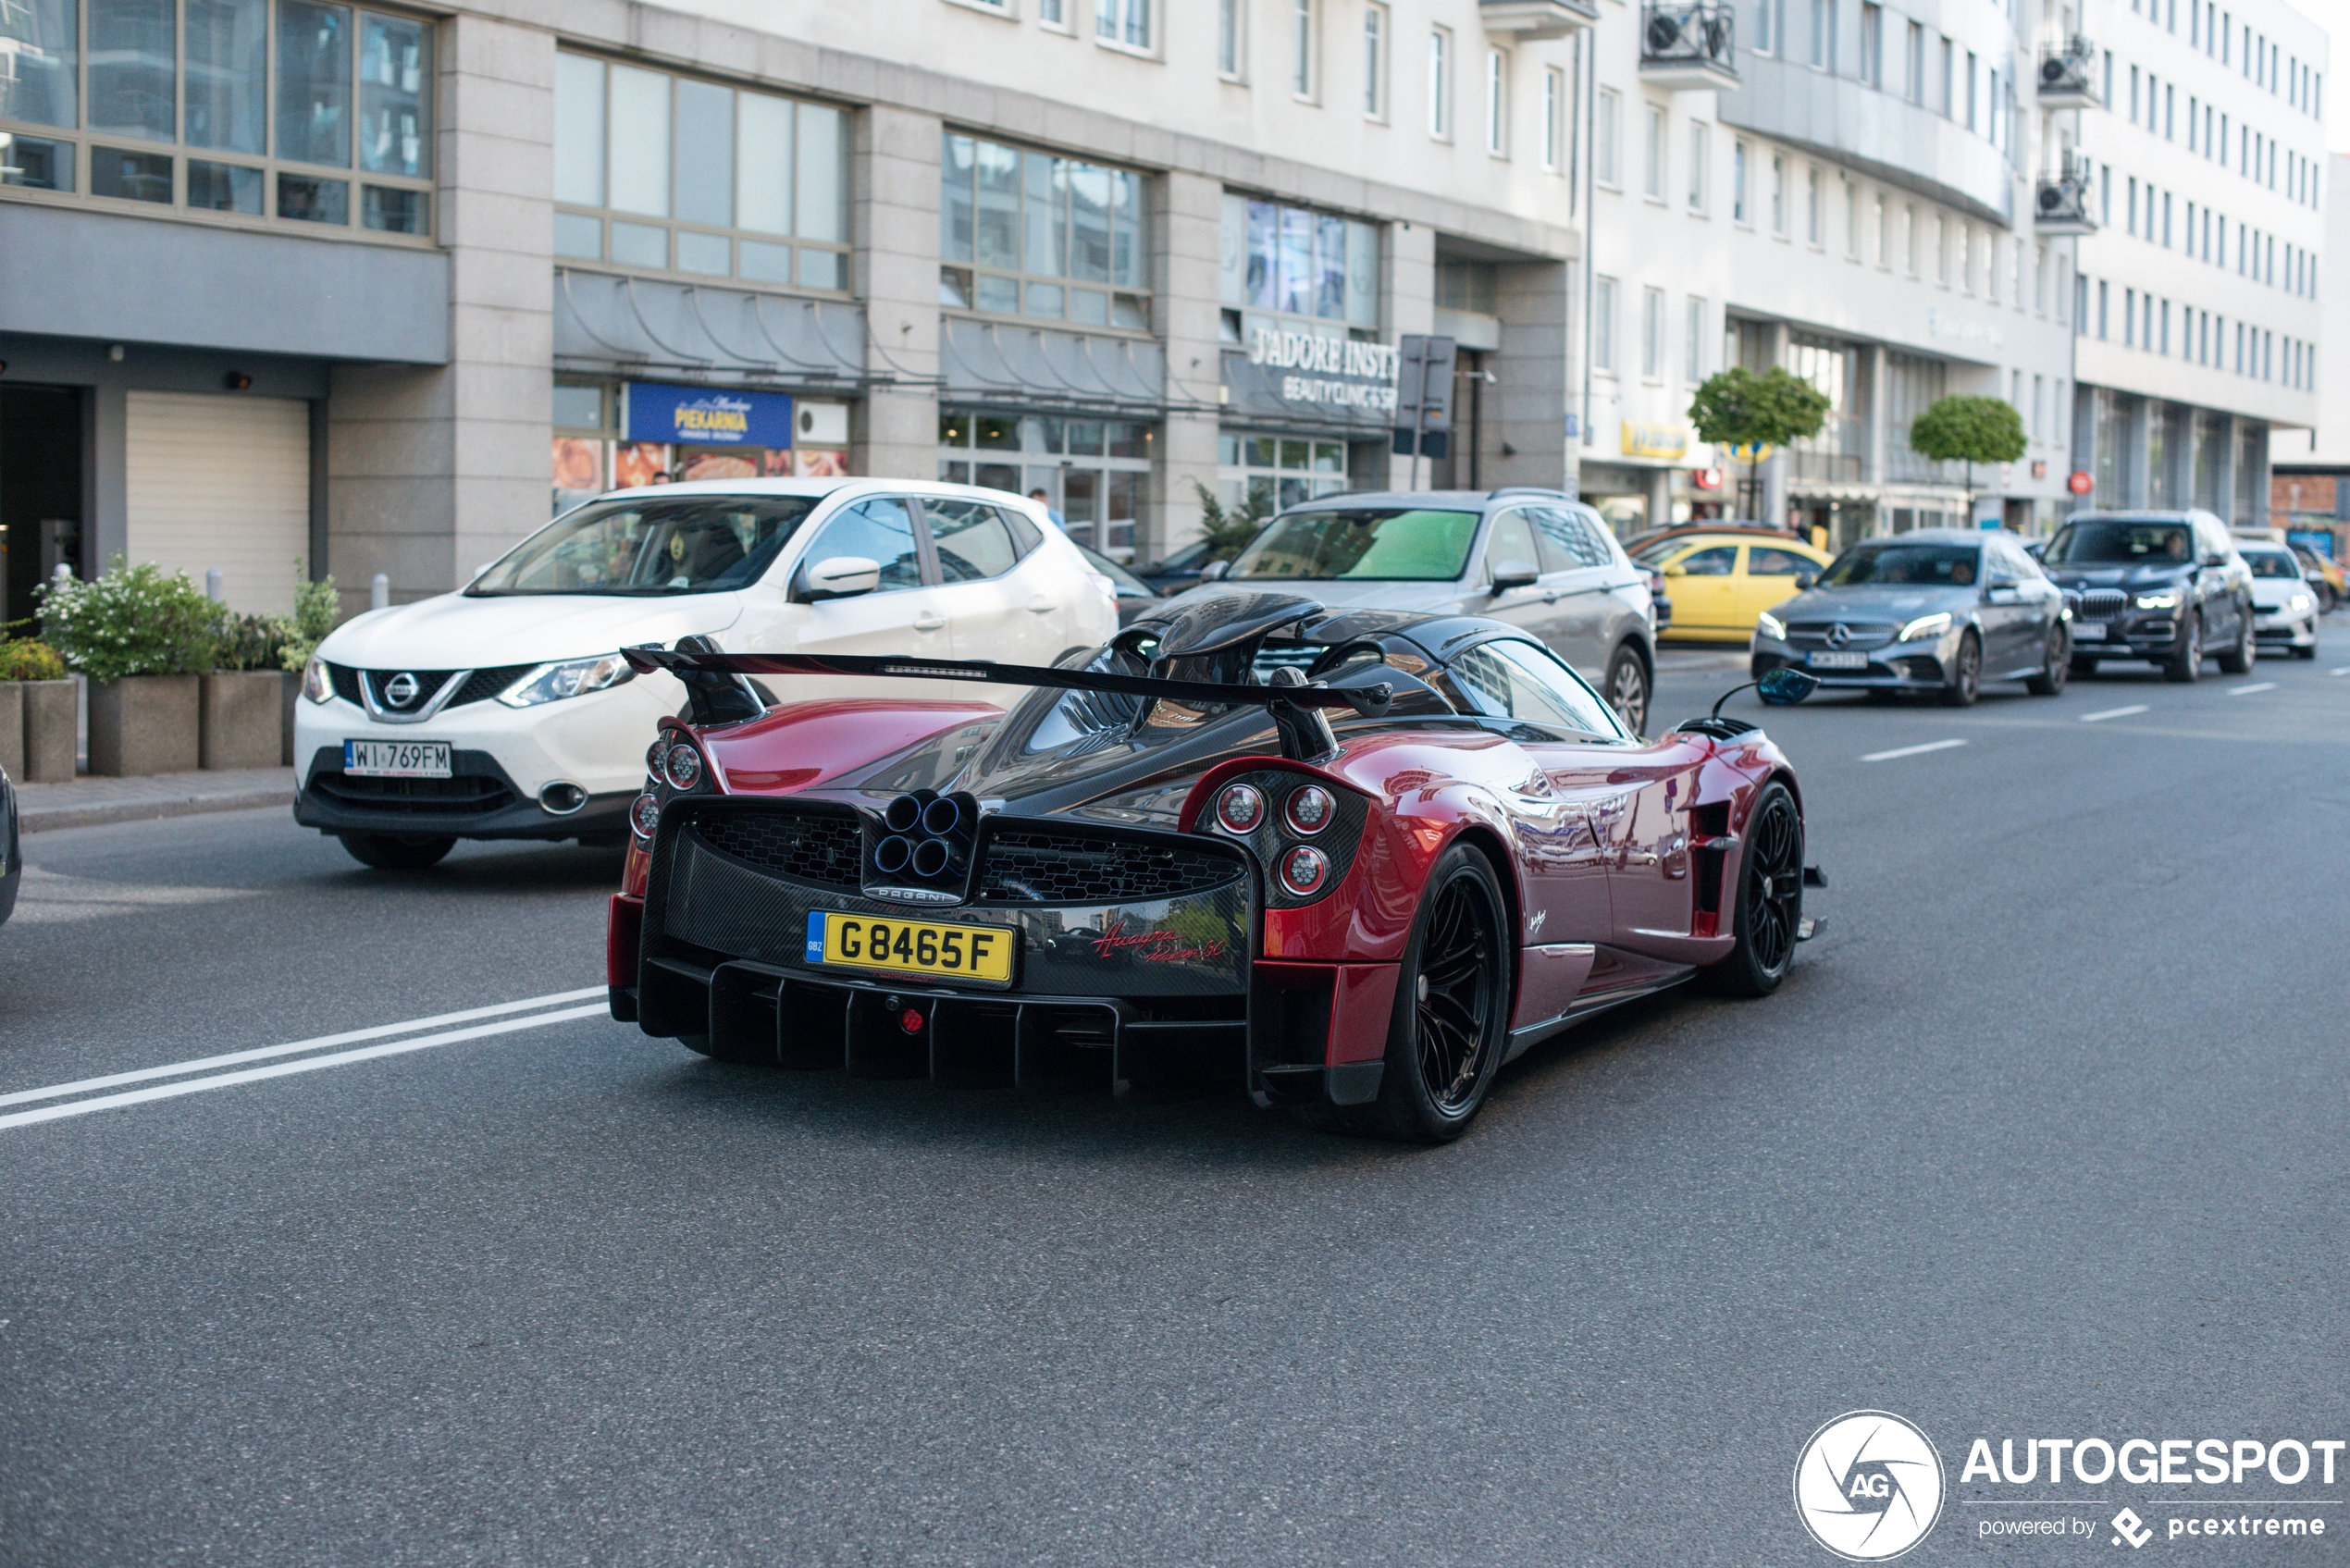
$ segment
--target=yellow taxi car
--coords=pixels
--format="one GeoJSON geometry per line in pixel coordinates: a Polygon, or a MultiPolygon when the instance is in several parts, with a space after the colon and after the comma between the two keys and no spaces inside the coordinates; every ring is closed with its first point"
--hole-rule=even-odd
{"type": "Polygon", "coordinates": [[[1635,562],[1659,572],[1671,609],[1668,637],[1673,640],[1745,645],[1752,636],[1759,613],[1802,592],[1834,558],[1790,537],[1748,532],[1690,535],[1658,542],[1631,554],[1635,562]]]}

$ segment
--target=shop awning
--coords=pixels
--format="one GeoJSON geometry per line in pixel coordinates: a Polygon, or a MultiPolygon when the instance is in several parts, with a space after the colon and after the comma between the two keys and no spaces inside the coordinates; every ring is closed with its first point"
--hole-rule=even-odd
{"type": "Polygon", "coordinates": [[[1165,350],[1156,340],[1051,329],[1018,323],[948,316],[942,318],[941,360],[945,395],[968,401],[1104,412],[1124,411],[1158,417],[1187,401],[1168,397],[1165,350]]]}
{"type": "Polygon", "coordinates": [[[843,390],[909,377],[868,372],[868,338],[864,308],[854,302],[790,298],[725,288],[606,275],[557,266],[554,280],[554,353],[558,369],[630,375],[654,370],[701,381],[736,379],[843,390]]]}

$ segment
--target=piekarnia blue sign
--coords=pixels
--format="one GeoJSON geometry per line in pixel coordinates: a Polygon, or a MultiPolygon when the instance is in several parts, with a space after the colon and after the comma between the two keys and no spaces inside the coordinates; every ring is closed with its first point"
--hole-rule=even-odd
{"type": "Polygon", "coordinates": [[[665,384],[630,383],[626,389],[624,439],[630,441],[785,449],[792,446],[792,399],[781,394],[665,384]]]}

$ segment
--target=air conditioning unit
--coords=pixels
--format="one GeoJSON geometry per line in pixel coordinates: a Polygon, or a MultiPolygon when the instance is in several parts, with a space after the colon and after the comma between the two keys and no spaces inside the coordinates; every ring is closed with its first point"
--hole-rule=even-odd
{"type": "Polygon", "coordinates": [[[2046,237],[2082,236],[2096,233],[2097,225],[2093,215],[2091,182],[2085,167],[2068,165],[2059,174],[2041,176],[2036,183],[2035,218],[2035,230],[2046,237]]]}
{"type": "Polygon", "coordinates": [[[2074,34],[2058,46],[2044,47],[2038,67],[2036,97],[2042,107],[2057,108],[2097,106],[2099,99],[2095,81],[2095,50],[2089,39],[2074,34]]]}
{"type": "Polygon", "coordinates": [[[1675,91],[1735,89],[1740,84],[1735,63],[1735,16],[1727,4],[1691,3],[1688,4],[1652,4],[1643,6],[1639,77],[1643,82],[1675,91]]]}

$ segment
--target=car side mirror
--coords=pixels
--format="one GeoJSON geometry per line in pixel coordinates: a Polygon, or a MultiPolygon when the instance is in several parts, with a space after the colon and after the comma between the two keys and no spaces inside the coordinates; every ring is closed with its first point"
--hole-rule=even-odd
{"type": "Polygon", "coordinates": [[[880,563],[872,558],[841,556],[829,558],[813,564],[803,575],[803,597],[809,600],[846,598],[870,593],[879,587],[880,563]]]}
{"type": "Polygon", "coordinates": [[[1515,589],[1535,586],[1539,579],[1539,573],[1532,564],[1520,561],[1512,560],[1494,562],[1491,572],[1491,592],[1496,595],[1515,589]]]}
{"type": "Polygon", "coordinates": [[[1686,568],[1678,563],[1674,563],[1664,568],[1664,575],[1667,577],[1679,577],[1687,574],[1686,568]]]}
{"type": "Polygon", "coordinates": [[[1818,574],[1810,571],[1800,571],[1794,577],[1795,585],[1799,591],[1807,591],[1815,586],[1818,574]]]}
{"type": "Polygon", "coordinates": [[[2200,564],[2206,567],[2215,567],[2223,566],[2226,562],[2226,557],[2216,552],[2206,554],[2201,560],[2200,564]]]}
{"type": "Polygon", "coordinates": [[[1800,670],[1789,667],[1781,667],[1765,673],[1757,683],[1758,695],[1762,701],[1771,706],[1789,706],[1800,703],[1819,689],[1821,684],[1818,678],[1800,670]]]}
{"type": "Polygon", "coordinates": [[[1231,564],[1228,561],[1219,560],[1207,563],[1199,570],[1198,576],[1200,581],[1205,582],[1221,581],[1227,574],[1231,564]]]}

